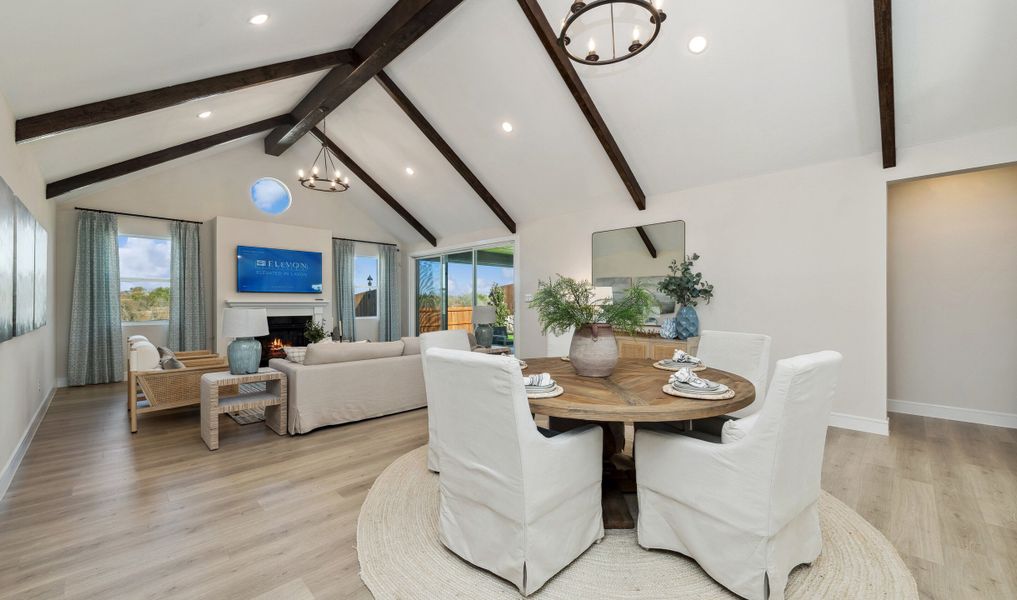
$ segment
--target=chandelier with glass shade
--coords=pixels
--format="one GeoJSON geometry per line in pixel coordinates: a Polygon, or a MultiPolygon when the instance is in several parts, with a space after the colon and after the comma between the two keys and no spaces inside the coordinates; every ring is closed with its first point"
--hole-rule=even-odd
{"type": "Polygon", "coordinates": [[[650,46],[657,38],[666,15],[661,8],[663,0],[595,0],[590,2],[575,1],[570,6],[566,15],[562,20],[558,40],[559,45],[573,61],[588,65],[604,65],[616,63],[632,58],[650,46]],[[609,53],[601,53],[609,37],[609,53]],[[584,48],[577,54],[573,42],[584,48]],[[623,36],[631,30],[631,37],[623,36]],[[624,38],[619,40],[620,31],[624,38]]]}
{"type": "MultiPolygon", "coordinates": [[[[336,156],[323,140],[320,149],[309,171],[305,173],[303,169],[298,170],[298,178],[301,186],[310,190],[334,193],[347,191],[350,187],[348,177],[343,177],[338,167],[338,160],[336,156]]],[[[324,121],[322,125],[323,133],[323,139],[328,139],[324,121]]]]}

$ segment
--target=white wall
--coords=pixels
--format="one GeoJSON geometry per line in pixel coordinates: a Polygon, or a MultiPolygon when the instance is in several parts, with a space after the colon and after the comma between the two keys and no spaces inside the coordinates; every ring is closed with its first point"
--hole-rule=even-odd
{"type": "MultiPolygon", "coordinates": [[[[333,236],[372,240],[399,244],[399,239],[339,194],[329,194],[305,190],[293,181],[298,161],[307,157],[287,154],[280,158],[265,155],[259,139],[216,153],[153,170],[145,174],[125,178],[114,185],[62,202],[57,211],[57,237],[61,240],[56,249],[56,330],[57,342],[56,370],[59,382],[66,382],[66,354],[76,238],[75,206],[144,214],[204,222],[201,234],[209,319],[209,336],[214,336],[215,292],[213,278],[213,220],[219,216],[243,219],[252,222],[298,226],[330,231],[333,236]],[[249,185],[261,177],[276,177],[287,183],[293,195],[293,206],[282,215],[272,216],[259,211],[250,200],[249,185]]],[[[149,223],[148,227],[166,227],[158,221],[120,217],[121,227],[142,227],[136,223],[149,223]]],[[[269,239],[264,239],[258,245],[283,247],[269,239]]],[[[331,265],[331,249],[326,254],[331,265]]],[[[235,292],[235,282],[229,288],[235,292]]]]}
{"type": "Polygon", "coordinates": [[[55,213],[52,203],[45,198],[45,183],[34,160],[26,149],[14,144],[14,118],[4,98],[0,95],[0,175],[49,233],[48,325],[27,334],[0,344],[0,498],[13,471],[15,455],[29,431],[34,419],[54,386],[54,323],[56,319],[53,268],[55,257],[55,213]]]}
{"type": "Polygon", "coordinates": [[[954,416],[971,420],[989,417],[977,411],[1008,415],[1010,422],[1017,423],[1017,312],[1017,165],[900,183],[889,188],[888,301],[889,396],[893,404],[910,412],[927,410],[909,403],[961,409],[954,416]]]}
{"type": "MultiPolygon", "coordinates": [[[[774,337],[773,359],[824,349],[838,350],[846,356],[835,404],[833,424],[874,432],[886,432],[887,378],[887,315],[886,292],[887,182],[1017,161],[1017,127],[984,132],[944,142],[898,149],[898,167],[884,170],[877,154],[648,197],[648,210],[636,212],[627,197],[619,197],[614,205],[519,224],[517,240],[521,300],[536,290],[537,281],[557,274],[589,278],[591,269],[591,234],[595,231],[679,219],[686,221],[686,251],[703,255],[698,265],[717,290],[713,304],[699,307],[704,328],[765,332],[774,337]]],[[[546,347],[534,312],[519,305],[518,350],[519,356],[543,356],[546,347]]],[[[493,236],[489,230],[442,240],[443,245],[459,245],[493,236]]],[[[412,246],[410,253],[428,250],[424,244],[412,246]]]]}

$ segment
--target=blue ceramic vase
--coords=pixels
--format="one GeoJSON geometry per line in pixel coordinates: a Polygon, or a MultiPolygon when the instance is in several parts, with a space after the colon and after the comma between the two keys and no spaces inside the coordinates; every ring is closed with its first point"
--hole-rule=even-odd
{"type": "Polygon", "coordinates": [[[251,337],[238,338],[229,344],[227,351],[231,375],[237,375],[252,374],[258,371],[261,358],[261,344],[255,339],[251,337]]]}
{"type": "Polygon", "coordinates": [[[667,339],[676,339],[678,336],[678,328],[677,319],[673,318],[668,318],[661,323],[660,330],[660,337],[667,339]]]}
{"type": "Polygon", "coordinates": [[[676,320],[677,322],[677,335],[678,339],[685,340],[691,337],[697,336],[699,332],[699,320],[698,315],[694,307],[683,305],[678,311],[676,320]]]}

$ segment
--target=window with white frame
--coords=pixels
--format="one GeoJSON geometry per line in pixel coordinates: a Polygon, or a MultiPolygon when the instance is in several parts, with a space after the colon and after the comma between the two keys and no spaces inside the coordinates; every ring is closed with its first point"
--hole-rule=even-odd
{"type": "Polygon", "coordinates": [[[170,277],[171,243],[169,238],[123,234],[118,236],[118,248],[120,267],[120,299],[121,321],[126,322],[168,321],[170,304],[170,277]]]}

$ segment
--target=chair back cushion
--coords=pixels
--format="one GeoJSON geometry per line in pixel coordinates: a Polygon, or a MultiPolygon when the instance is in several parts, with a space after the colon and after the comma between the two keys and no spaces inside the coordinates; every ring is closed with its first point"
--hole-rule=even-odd
{"type": "Polygon", "coordinates": [[[321,343],[308,345],[303,364],[310,366],[315,365],[357,361],[401,356],[403,352],[403,341],[393,341],[391,342],[365,343],[321,343]]]}
{"type": "Polygon", "coordinates": [[[427,350],[438,348],[463,351],[469,352],[472,348],[467,333],[461,330],[449,330],[424,333],[419,338],[422,366],[424,374],[425,392],[428,399],[428,421],[429,437],[428,468],[437,473],[440,469],[439,440],[437,417],[437,397],[431,390],[427,366],[427,350]]]}
{"type": "Polygon", "coordinates": [[[469,514],[478,505],[487,506],[494,517],[523,523],[523,466],[522,443],[529,429],[536,436],[536,429],[529,412],[518,361],[507,357],[443,349],[426,350],[425,376],[439,400],[438,423],[441,439],[441,477],[440,486],[443,508],[469,507],[462,514],[469,514]]]}
{"type": "Polygon", "coordinates": [[[756,445],[754,452],[761,462],[773,464],[770,482],[771,506],[771,528],[777,530],[818,499],[826,434],[842,358],[838,352],[824,351],[778,361],[764,406],[755,417],[755,422],[742,442],[756,445]]]}
{"type": "Polygon", "coordinates": [[[736,374],[746,378],[755,386],[756,398],[751,405],[733,414],[740,417],[747,416],[759,410],[762,406],[765,399],[771,340],[769,336],[761,334],[715,331],[703,330],[701,334],[697,355],[707,366],[736,374]]]}
{"type": "Polygon", "coordinates": [[[156,370],[160,369],[160,355],[158,350],[155,345],[147,341],[134,342],[130,355],[130,362],[129,367],[131,371],[143,371],[156,370]]]}

